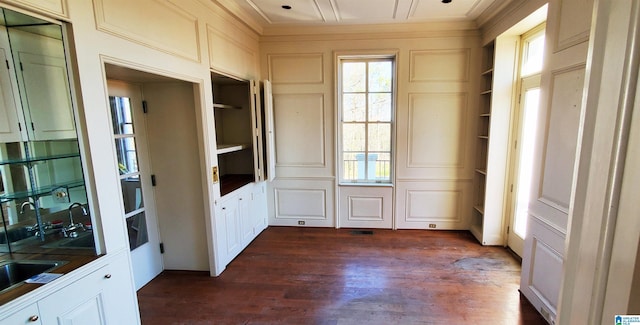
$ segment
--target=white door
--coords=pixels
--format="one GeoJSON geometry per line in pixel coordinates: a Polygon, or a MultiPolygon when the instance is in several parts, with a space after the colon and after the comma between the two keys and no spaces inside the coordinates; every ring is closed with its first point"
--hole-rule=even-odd
{"type": "Polygon", "coordinates": [[[142,93],[139,86],[119,81],[109,80],[108,86],[115,146],[117,154],[124,208],[124,216],[126,220],[136,291],[164,270],[160,247],[159,233],[152,182],[151,168],[146,137],[146,127],[142,109],[142,93]]]}
{"type": "Polygon", "coordinates": [[[516,136],[513,143],[513,154],[511,182],[512,182],[510,216],[510,223],[508,237],[508,246],[518,255],[522,257],[528,217],[528,212],[534,157],[533,158],[536,134],[539,103],[540,83],[540,74],[528,77],[522,79],[520,93],[520,102],[515,130],[516,136]]]}

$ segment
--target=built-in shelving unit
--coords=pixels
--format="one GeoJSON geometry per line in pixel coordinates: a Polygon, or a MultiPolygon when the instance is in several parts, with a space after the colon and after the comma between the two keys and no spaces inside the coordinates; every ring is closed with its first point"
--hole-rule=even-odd
{"type": "Polygon", "coordinates": [[[491,116],[491,107],[493,91],[493,82],[495,47],[493,41],[482,48],[482,56],[480,82],[480,90],[479,111],[477,133],[476,159],[475,162],[476,166],[474,178],[475,195],[474,200],[474,206],[470,230],[481,243],[485,244],[484,237],[485,223],[487,222],[485,214],[485,207],[488,158],[490,134],[491,116]]]}
{"type": "Polygon", "coordinates": [[[250,82],[231,78],[213,72],[211,73],[214,101],[213,106],[214,110],[219,174],[220,191],[222,196],[230,193],[250,183],[255,181],[254,152],[252,137],[253,133],[252,120],[252,110],[250,82]]]}
{"type": "Polygon", "coordinates": [[[506,232],[505,219],[505,200],[507,192],[508,157],[511,116],[512,109],[513,73],[512,67],[516,64],[512,41],[498,38],[482,46],[481,54],[481,66],[479,98],[479,108],[477,120],[477,137],[474,180],[474,205],[470,229],[479,242],[484,245],[505,245],[506,232]],[[494,63],[500,61],[500,66],[494,63]]]}

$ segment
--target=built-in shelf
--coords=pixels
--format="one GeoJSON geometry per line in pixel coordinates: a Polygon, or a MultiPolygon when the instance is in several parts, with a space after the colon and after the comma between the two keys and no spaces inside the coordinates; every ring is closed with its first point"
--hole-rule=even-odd
{"type": "Polygon", "coordinates": [[[488,69],[481,73],[482,76],[488,75],[493,73],[493,68],[489,68],[491,69],[488,69]]]}
{"type": "Polygon", "coordinates": [[[214,108],[225,109],[242,109],[242,107],[238,106],[227,105],[225,104],[214,103],[213,106],[214,108]]]}
{"type": "Polygon", "coordinates": [[[486,91],[482,91],[481,94],[482,95],[490,95],[492,92],[492,90],[484,90],[486,91]]]}
{"type": "Polygon", "coordinates": [[[476,172],[480,174],[485,175],[487,174],[486,170],[482,169],[475,169],[476,172]]]}
{"type": "Polygon", "coordinates": [[[12,200],[21,199],[25,199],[31,197],[38,197],[50,194],[53,190],[63,187],[69,189],[84,186],[84,180],[76,180],[74,181],[61,183],[39,187],[28,191],[6,192],[0,196],[0,202],[4,203],[12,200]]]}
{"type": "Polygon", "coordinates": [[[470,230],[473,235],[477,238],[482,238],[482,226],[478,224],[473,224],[470,226],[470,230]]]}
{"type": "Polygon", "coordinates": [[[485,140],[489,139],[489,137],[485,135],[479,135],[478,138],[481,139],[485,139],[485,140]]]}
{"type": "Polygon", "coordinates": [[[484,214],[484,207],[482,206],[474,206],[474,209],[481,214],[484,214]]]}
{"type": "Polygon", "coordinates": [[[218,144],[217,147],[217,154],[222,154],[234,152],[250,148],[251,146],[248,144],[218,144]]]}
{"type": "Polygon", "coordinates": [[[15,164],[25,164],[38,162],[51,160],[69,158],[73,158],[80,157],[80,153],[72,153],[70,154],[66,154],[46,156],[15,159],[4,160],[0,160],[0,165],[15,164]]]}
{"type": "Polygon", "coordinates": [[[485,114],[480,114],[480,117],[484,117],[488,118],[492,115],[489,113],[483,113],[485,114]]]}

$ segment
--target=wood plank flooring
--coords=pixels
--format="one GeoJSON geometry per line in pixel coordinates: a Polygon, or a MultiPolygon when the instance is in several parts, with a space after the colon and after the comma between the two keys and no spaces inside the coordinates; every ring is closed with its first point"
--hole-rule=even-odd
{"type": "Polygon", "coordinates": [[[520,264],[502,247],[481,247],[469,232],[461,231],[373,230],[373,234],[355,234],[348,229],[269,227],[242,253],[231,263],[220,277],[212,278],[203,272],[165,271],[138,292],[142,324],[426,324],[547,324],[519,292],[520,264]]]}

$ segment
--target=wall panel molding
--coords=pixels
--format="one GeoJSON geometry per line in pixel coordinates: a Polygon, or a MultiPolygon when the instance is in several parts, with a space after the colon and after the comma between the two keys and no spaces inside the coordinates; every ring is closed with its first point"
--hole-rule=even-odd
{"type": "Polygon", "coordinates": [[[542,203],[557,209],[564,213],[568,214],[578,132],[584,84],[585,68],[584,63],[569,68],[552,71],[550,87],[551,91],[549,104],[550,110],[547,125],[547,135],[544,147],[544,157],[542,169],[541,182],[537,199],[542,203]]]}
{"type": "Polygon", "coordinates": [[[471,49],[467,48],[461,49],[442,49],[410,51],[410,67],[409,82],[465,82],[469,81],[471,61],[471,49]]]}
{"type": "Polygon", "coordinates": [[[312,94],[274,94],[274,107],[276,143],[276,167],[326,167],[327,163],[325,155],[326,147],[324,93],[314,93],[312,94]]]}
{"type": "Polygon", "coordinates": [[[589,37],[591,22],[589,19],[583,19],[586,17],[591,19],[593,6],[593,0],[575,1],[558,0],[559,11],[556,17],[558,28],[555,29],[555,36],[554,53],[567,49],[580,43],[588,41],[589,37]]]}
{"type": "Polygon", "coordinates": [[[309,53],[305,54],[267,54],[269,78],[273,84],[316,84],[320,85],[324,84],[324,60],[323,53],[309,53]]]}
{"type": "Polygon", "coordinates": [[[467,93],[409,93],[408,131],[407,158],[407,168],[464,168],[466,160],[465,152],[467,145],[467,130],[468,118],[467,93]]]}
{"type": "Polygon", "coordinates": [[[93,0],[97,29],[103,32],[111,34],[148,47],[197,62],[201,61],[199,37],[198,18],[182,9],[171,1],[145,0],[130,1],[126,0],[93,0]]]}
{"type": "Polygon", "coordinates": [[[241,43],[237,40],[228,36],[225,32],[219,30],[211,25],[207,25],[207,33],[209,57],[209,66],[219,72],[226,73],[241,78],[252,79],[257,76],[257,52],[241,43]],[[254,64],[246,64],[251,61],[254,64]]]}
{"type": "Polygon", "coordinates": [[[424,181],[420,182],[396,182],[396,199],[395,226],[399,229],[432,229],[431,225],[435,225],[436,229],[468,229],[468,222],[472,208],[472,181],[424,181]]]}

